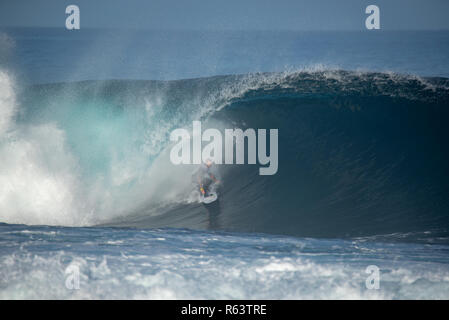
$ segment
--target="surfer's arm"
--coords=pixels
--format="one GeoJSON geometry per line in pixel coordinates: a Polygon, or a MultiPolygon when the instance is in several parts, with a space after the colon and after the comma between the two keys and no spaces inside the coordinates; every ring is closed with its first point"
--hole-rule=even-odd
{"type": "Polygon", "coordinates": [[[205,192],[203,185],[200,180],[199,178],[198,182],[200,187],[200,191],[204,196],[205,192]]]}
{"type": "Polygon", "coordinates": [[[205,192],[202,181],[200,174],[198,172],[197,177],[197,181],[200,188],[200,191],[204,196],[205,192]]]}

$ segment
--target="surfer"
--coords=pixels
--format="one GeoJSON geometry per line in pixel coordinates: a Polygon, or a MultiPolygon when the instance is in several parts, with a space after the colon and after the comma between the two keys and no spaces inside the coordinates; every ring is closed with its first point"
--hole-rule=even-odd
{"type": "Polygon", "coordinates": [[[212,182],[217,183],[219,183],[219,180],[213,175],[211,171],[210,171],[213,164],[213,162],[211,159],[207,159],[199,168],[195,173],[197,181],[201,193],[204,197],[206,195],[206,191],[212,182]]]}

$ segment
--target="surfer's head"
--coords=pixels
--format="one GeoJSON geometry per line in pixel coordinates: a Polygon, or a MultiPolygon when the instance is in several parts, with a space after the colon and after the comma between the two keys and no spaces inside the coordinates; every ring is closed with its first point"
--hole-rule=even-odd
{"type": "Polygon", "coordinates": [[[207,167],[211,167],[213,163],[212,159],[208,158],[205,162],[205,163],[207,167]]]}

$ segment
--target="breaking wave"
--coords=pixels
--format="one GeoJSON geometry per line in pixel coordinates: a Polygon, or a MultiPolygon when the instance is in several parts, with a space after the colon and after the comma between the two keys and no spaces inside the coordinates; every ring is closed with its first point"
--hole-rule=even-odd
{"type": "Polygon", "coordinates": [[[47,84],[18,88],[7,71],[0,72],[0,222],[12,223],[76,226],[109,225],[117,226],[210,228],[250,232],[261,232],[320,237],[371,236],[386,234],[429,234],[433,237],[447,238],[449,223],[448,182],[449,172],[447,144],[449,133],[449,80],[442,78],[422,78],[410,75],[318,69],[293,72],[222,76],[171,81],[135,81],[118,80],[47,84]],[[191,172],[195,169],[193,165],[174,166],[169,160],[170,132],[177,127],[190,128],[193,120],[201,120],[205,128],[279,128],[279,170],[274,176],[259,176],[258,165],[224,165],[217,167],[222,183],[218,205],[212,208],[204,207],[192,198],[191,172]]]}

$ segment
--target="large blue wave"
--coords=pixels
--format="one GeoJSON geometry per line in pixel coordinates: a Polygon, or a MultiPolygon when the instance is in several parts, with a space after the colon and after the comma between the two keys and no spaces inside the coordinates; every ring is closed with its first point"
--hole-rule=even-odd
{"type": "MultiPolygon", "coordinates": [[[[449,132],[449,80],[442,78],[424,78],[393,74],[322,70],[285,73],[238,75],[171,81],[133,81],[117,80],[39,85],[25,88],[18,99],[22,110],[17,119],[17,126],[24,128],[52,123],[65,133],[66,148],[76,160],[77,179],[82,182],[83,196],[75,199],[83,204],[82,213],[88,215],[87,224],[139,227],[163,227],[212,228],[251,232],[264,232],[313,237],[351,237],[389,234],[416,235],[412,237],[447,237],[449,230],[449,153],[447,147],[449,132]],[[274,176],[260,176],[257,165],[224,165],[217,169],[222,179],[219,202],[214,207],[205,207],[188,197],[190,185],[185,182],[193,167],[178,171],[165,163],[170,133],[174,128],[191,126],[192,120],[202,120],[205,127],[228,128],[279,128],[279,170],[274,176]]],[[[19,222],[8,216],[5,222],[19,222]]],[[[69,224],[78,224],[75,217],[69,224]]],[[[25,219],[24,223],[35,223],[25,219]]]]}

